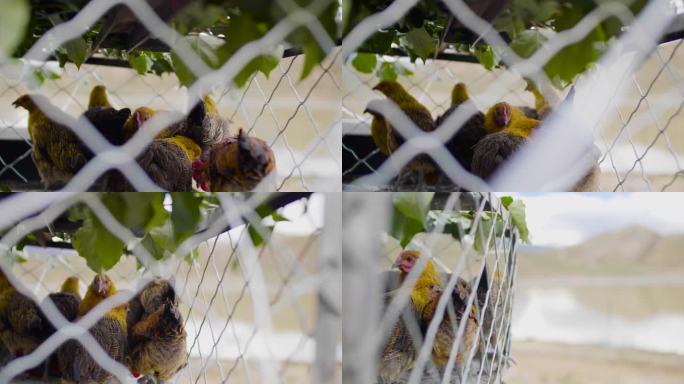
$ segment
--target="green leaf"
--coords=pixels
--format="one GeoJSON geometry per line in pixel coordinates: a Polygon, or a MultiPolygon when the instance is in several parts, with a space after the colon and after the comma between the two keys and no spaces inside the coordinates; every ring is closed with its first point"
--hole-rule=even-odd
{"type": "Polygon", "coordinates": [[[69,41],[64,44],[64,49],[66,50],[66,54],[69,60],[72,62],[80,69],[80,67],[85,61],[88,55],[89,45],[83,37],[80,37],[69,41]]]}
{"type": "Polygon", "coordinates": [[[429,34],[424,27],[412,29],[403,38],[404,44],[408,51],[412,56],[413,62],[415,57],[419,57],[424,61],[434,55],[438,41],[429,34]]]}
{"type": "Polygon", "coordinates": [[[507,208],[511,216],[512,221],[516,228],[517,228],[523,242],[529,243],[529,232],[526,221],[526,214],[525,210],[526,208],[524,202],[521,200],[514,200],[507,208]]]}
{"type": "Polygon", "coordinates": [[[139,74],[142,75],[146,74],[152,67],[153,63],[152,59],[147,53],[143,52],[136,52],[128,55],[128,61],[133,69],[139,74]]]}
{"type": "Polygon", "coordinates": [[[91,211],[85,219],[82,226],[73,234],[72,244],[75,250],[86,260],[87,264],[93,271],[98,272],[109,270],[117,263],[123,253],[124,243],[107,229],[91,211]]]}
{"type": "Polygon", "coordinates": [[[315,39],[309,39],[309,41],[305,44],[303,48],[304,58],[304,64],[302,69],[302,73],[299,80],[304,79],[311,73],[318,63],[322,61],[325,56],[324,52],[321,49],[315,39]]]}
{"type": "Polygon", "coordinates": [[[375,33],[363,43],[360,49],[361,51],[365,51],[372,52],[380,54],[387,53],[390,49],[393,42],[397,35],[396,30],[390,30],[386,31],[379,31],[375,33]]]}
{"type": "Polygon", "coordinates": [[[516,53],[523,58],[528,58],[534,54],[543,44],[547,40],[539,30],[525,30],[517,35],[511,42],[510,47],[516,53]]]}
{"type": "MultiPolygon", "coordinates": [[[[216,49],[220,65],[229,60],[235,52],[248,43],[260,38],[267,32],[268,28],[265,24],[257,21],[252,14],[243,13],[243,14],[231,16],[226,33],[226,43],[216,49]]],[[[278,65],[283,53],[283,48],[280,46],[273,48],[271,52],[254,58],[234,77],[233,82],[239,87],[244,86],[249,79],[255,72],[260,71],[266,76],[278,65]]],[[[312,46],[302,47],[308,51],[310,55],[314,55],[312,46]]],[[[311,62],[305,62],[305,70],[307,65],[311,65],[311,62]]]]}
{"type": "MultiPolygon", "coordinates": [[[[201,35],[186,37],[191,47],[210,68],[217,68],[223,63],[218,52],[224,44],[221,46],[215,46],[210,43],[210,39],[201,35]]],[[[172,51],[170,56],[172,65],[182,87],[183,86],[188,86],[196,81],[196,76],[177,54],[175,51],[172,51]]]]}
{"type": "Polygon", "coordinates": [[[159,76],[160,76],[164,73],[170,73],[174,72],[172,61],[173,62],[172,57],[170,53],[152,52],[151,55],[153,62],[149,70],[159,76]]]}
{"type": "Polygon", "coordinates": [[[381,80],[394,81],[396,80],[398,76],[396,71],[392,63],[388,62],[383,62],[378,70],[377,75],[381,80]]]}
{"type": "Polygon", "coordinates": [[[148,233],[143,239],[140,244],[157,260],[162,260],[165,256],[165,248],[158,243],[157,242],[152,234],[148,233]]]}
{"type": "Polygon", "coordinates": [[[29,1],[25,0],[3,0],[2,5],[2,12],[0,12],[0,54],[7,56],[11,56],[24,37],[30,18],[30,10],[29,1]]]}
{"type": "Polygon", "coordinates": [[[513,201],[513,198],[510,196],[503,196],[499,198],[501,202],[504,207],[504,208],[508,209],[508,208],[513,201]]]}
{"type": "Polygon", "coordinates": [[[271,216],[275,222],[290,221],[289,219],[274,211],[275,212],[272,212],[271,216]]]}
{"type": "Polygon", "coordinates": [[[487,70],[491,70],[495,65],[495,56],[493,51],[490,46],[478,46],[475,50],[475,55],[478,60],[487,70]]]}
{"type": "Polygon", "coordinates": [[[278,48],[272,55],[262,55],[255,58],[251,61],[234,77],[233,81],[239,88],[243,87],[254,73],[258,71],[262,73],[267,77],[269,76],[271,71],[277,67],[283,52],[282,48],[278,48]]]}
{"type": "Polygon", "coordinates": [[[362,73],[370,74],[374,71],[377,65],[377,58],[376,54],[368,53],[357,53],[355,57],[351,63],[354,68],[358,71],[362,73]]]}
{"type": "Polygon", "coordinates": [[[173,226],[173,230],[174,240],[177,245],[194,234],[201,218],[200,207],[202,198],[191,193],[171,193],[172,199],[172,208],[171,219],[173,226]]]}
{"type": "Polygon", "coordinates": [[[417,221],[423,226],[425,226],[426,221],[431,202],[435,192],[400,192],[395,194],[393,201],[395,206],[400,213],[407,217],[417,221]]]}
{"type": "Polygon", "coordinates": [[[256,248],[264,244],[268,239],[273,230],[273,226],[262,226],[261,228],[268,233],[266,240],[262,234],[252,224],[248,224],[248,232],[253,243],[256,248]]]}
{"type": "Polygon", "coordinates": [[[108,208],[120,223],[135,232],[149,231],[151,228],[162,225],[167,220],[169,213],[163,208],[164,193],[158,192],[153,193],[107,193],[103,195],[102,201],[108,208]]]}
{"type": "Polygon", "coordinates": [[[390,231],[390,235],[398,240],[403,248],[411,242],[413,237],[417,234],[425,231],[425,226],[419,221],[406,216],[398,210],[395,205],[393,209],[393,213],[390,231]]]}

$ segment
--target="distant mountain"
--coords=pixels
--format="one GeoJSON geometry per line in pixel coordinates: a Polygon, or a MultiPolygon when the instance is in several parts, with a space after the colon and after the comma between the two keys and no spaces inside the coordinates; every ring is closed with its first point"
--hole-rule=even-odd
{"type": "Polygon", "coordinates": [[[566,247],[546,249],[542,248],[524,249],[519,250],[522,255],[534,260],[551,259],[555,260],[554,264],[560,263],[573,265],[571,269],[604,265],[629,266],[635,268],[661,269],[670,268],[684,269],[684,234],[668,235],[661,235],[650,229],[640,226],[628,226],[618,230],[602,233],[587,240],[580,244],[566,247]]]}

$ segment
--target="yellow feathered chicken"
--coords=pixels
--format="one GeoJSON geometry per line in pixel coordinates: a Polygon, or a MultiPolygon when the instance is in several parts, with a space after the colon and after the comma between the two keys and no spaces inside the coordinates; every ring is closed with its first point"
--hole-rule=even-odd
{"type": "MultiPolygon", "coordinates": [[[[415,99],[402,85],[395,81],[389,81],[385,80],[376,85],[373,89],[382,93],[399,107],[416,126],[421,130],[425,132],[432,132],[435,128],[435,123],[428,109],[415,99]]],[[[392,153],[403,144],[405,140],[398,131],[388,124],[380,112],[374,109],[371,103],[366,107],[366,112],[374,115],[374,120],[371,126],[373,136],[376,143],[381,151],[387,150],[388,154],[392,153]],[[386,139],[386,146],[383,139],[385,130],[387,132],[386,139]]],[[[427,155],[421,154],[406,164],[402,172],[415,172],[423,177],[428,184],[436,184],[439,176],[438,169],[432,160],[427,155]]]]}
{"type": "Polygon", "coordinates": [[[474,148],[473,158],[471,166],[471,172],[486,180],[511,156],[523,145],[527,142],[528,138],[540,122],[537,120],[527,118],[521,111],[505,102],[499,102],[485,115],[485,126],[487,126],[487,116],[490,115],[491,119],[489,120],[492,124],[488,130],[493,132],[484,137],[474,148]],[[495,130],[503,126],[503,129],[495,130]]]}
{"type": "Polygon", "coordinates": [[[38,107],[36,100],[42,105],[51,105],[50,101],[43,95],[23,95],[13,102],[14,107],[21,107],[29,111],[28,130],[32,145],[32,157],[42,181],[47,190],[60,188],[70,180],[86,163],[87,159],[83,152],[82,143],[70,128],[54,121],[50,118],[38,107]]]}
{"type": "MultiPolygon", "coordinates": [[[[459,278],[450,299],[434,340],[432,352],[432,359],[438,369],[443,369],[448,360],[456,335],[453,330],[462,320],[470,292],[468,285],[463,279],[459,278]],[[452,309],[455,316],[455,327],[449,314],[452,309]]],[[[423,282],[422,286],[429,288],[422,290],[420,294],[412,295],[412,299],[420,309],[420,324],[424,336],[435,314],[436,307],[443,292],[443,286],[442,281],[434,265],[431,260],[427,260],[418,282],[423,282]]],[[[468,316],[464,333],[460,347],[467,352],[477,353],[477,319],[475,307],[473,306],[468,316]]],[[[395,263],[400,269],[400,279],[403,280],[417,263],[422,254],[418,250],[403,251],[395,263]]],[[[459,351],[456,356],[456,360],[459,364],[463,364],[463,356],[459,351]]]]}
{"type": "MultiPolygon", "coordinates": [[[[410,300],[397,321],[390,331],[388,339],[382,349],[378,365],[378,378],[381,383],[392,383],[400,381],[412,369],[417,354],[415,341],[410,330],[410,325],[405,321],[412,321],[416,331],[420,333],[422,327],[421,318],[421,313],[430,300],[430,290],[435,289],[439,278],[433,265],[429,260],[424,269],[418,278],[410,295],[410,300]]],[[[393,266],[400,270],[400,280],[402,283],[417,259],[419,253],[412,251],[403,251],[398,257],[393,266]]],[[[397,292],[391,291],[384,294],[385,307],[387,307],[397,292]]]]}
{"type": "MultiPolygon", "coordinates": [[[[72,339],[62,344],[57,353],[60,371],[64,380],[80,383],[104,383],[111,378],[111,374],[102,368],[90,355],[83,345],[78,341],[72,339]]],[[[107,354],[117,362],[123,363],[127,350],[127,333],[126,304],[110,309],[88,330],[107,354]]],[[[116,293],[116,287],[109,277],[103,274],[97,274],[89,286],[85,296],[82,301],[79,310],[79,315],[83,316],[100,303],[116,293]]]]}

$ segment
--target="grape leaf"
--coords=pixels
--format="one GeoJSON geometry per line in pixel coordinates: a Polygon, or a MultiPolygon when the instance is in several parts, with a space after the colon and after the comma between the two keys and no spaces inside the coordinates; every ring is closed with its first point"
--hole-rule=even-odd
{"type": "Polygon", "coordinates": [[[86,260],[87,264],[93,271],[98,272],[109,270],[117,263],[123,253],[124,245],[123,241],[109,232],[109,231],[92,212],[88,212],[82,226],[73,234],[72,244],[77,253],[86,260]]]}
{"type": "Polygon", "coordinates": [[[431,57],[435,52],[438,40],[430,35],[425,28],[415,28],[408,32],[402,39],[406,48],[411,56],[412,61],[415,61],[416,56],[424,61],[431,57]]]}
{"type": "Polygon", "coordinates": [[[191,193],[172,193],[172,206],[171,219],[173,226],[174,243],[178,244],[194,234],[201,218],[200,207],[202,198],[191,193]]]}
{"type": "Polygon", "coordinates": [[[351,63],[354,68],[359,72],[368,74],[372,73],[375,69],[377,65],[377,58],[376,54],[372,53],[357,53],[355,57],[351,63]]]}
{"type": "Polygon", "coordinates": [[[76,65],[76,67],[80,69],[80,67],[85,61],[88,55],[89,45],[84,38],[80,37],[69,41],[64,44],[64,48],[67,56],[70,61],[76,65]]]}
{"type": "Polygon", "coordinates": [[[30,14],[29,2],[26,0],[4,0],[2,3],[2,12],[0,12],[0,54],[7,56],[11,56],[24,37],[29,22],[30,14]]]}

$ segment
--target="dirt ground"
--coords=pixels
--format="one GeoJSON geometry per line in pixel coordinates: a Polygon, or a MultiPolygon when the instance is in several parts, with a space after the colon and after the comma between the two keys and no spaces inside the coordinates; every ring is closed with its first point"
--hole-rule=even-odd
{"type": "Polygon", "coordinates": [[[515,364],[504,374],[504,382],[508,384],[577,384],[581,383],[604,384],[613,383],[630,384],[644,383],[661,384],[678,384],[684,382],[684,356],[652,353],[631,350],[604,348],[596,346],[584,346],[516,341],[512,345],[512,354],[515,364]]]}

